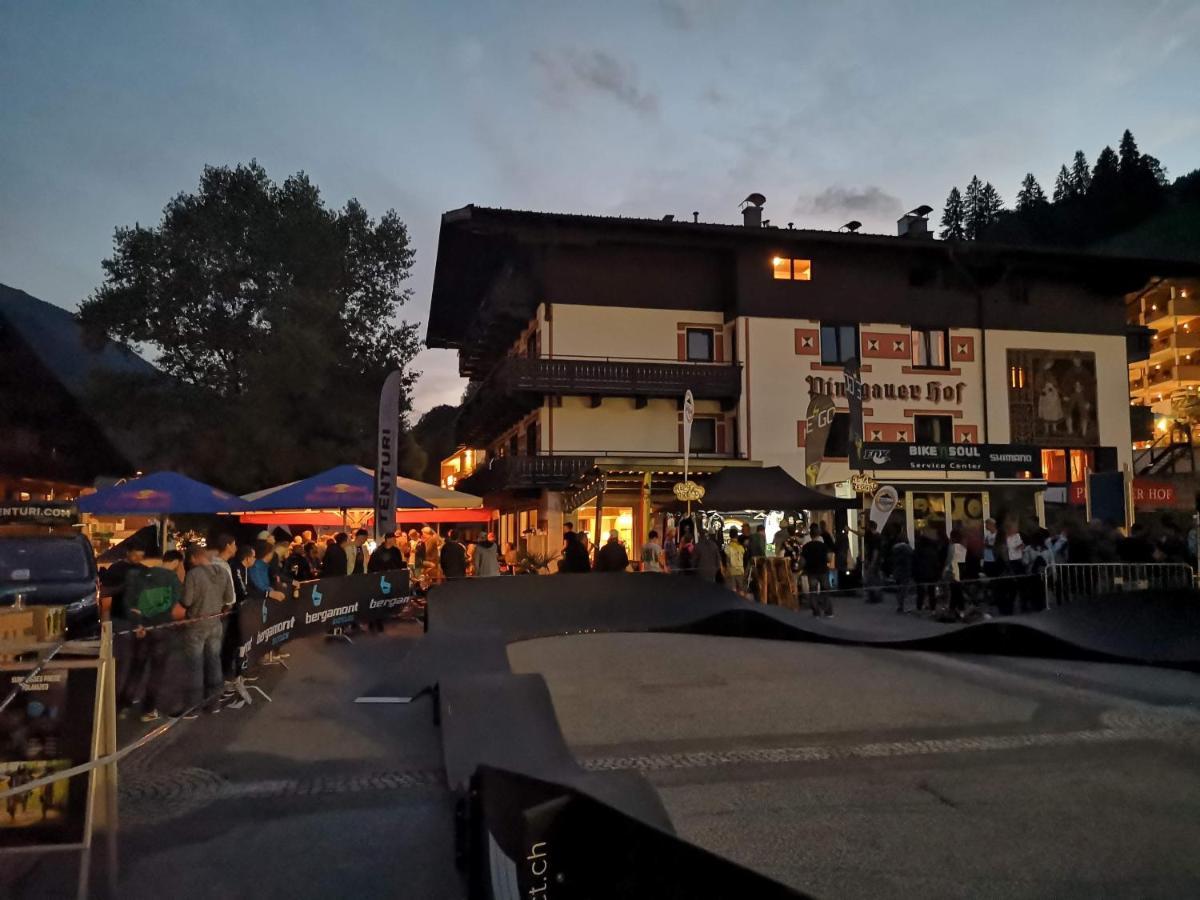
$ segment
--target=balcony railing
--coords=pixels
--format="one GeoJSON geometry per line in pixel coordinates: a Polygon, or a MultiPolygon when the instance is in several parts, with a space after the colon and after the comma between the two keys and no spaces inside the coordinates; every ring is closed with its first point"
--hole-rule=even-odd
{"type": "Polygon", "coordinates": [[[595,457],[579,455],[533,455],[495,458],[460,481],[455,487],[459,490],[480,496],[507,490],[520,490],[541,489],[560,490],[566,487],[580,474],[592,468],[595,457]]]}
{"type": "Polygon", "coordinates": [[[690,389],[695,399],[719,400],[724,410],[736,405],[741,389],[741,365],[737,363],[704,363],[595,357],[545,358],[511,357],[501,361],[465,404],[459,418],[458,441],[468,445],[481,445],[486,443],[540,404],[545,396],[585,396],[595,398],[623,396],[632,397],[642,403],[651,398],[681,398],[690,389]]]}
{"type": "Polygon", "coordinates": [[[689,388],[697,398],[736,401],[740,395],[741,367],[737,364],[628,360],[605,358],[508,358],[499,365],[492,376],[498,386],[511,391],[527,391],[542,394],[583,396],[593,395],[657,397],[681,397],[689,388]]]}

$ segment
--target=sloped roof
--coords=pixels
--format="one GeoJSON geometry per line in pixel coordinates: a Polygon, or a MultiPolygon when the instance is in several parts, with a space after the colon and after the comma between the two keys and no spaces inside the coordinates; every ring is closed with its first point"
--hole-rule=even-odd
{"type": "Polygon", "coordinates": [[[71,311],[36,298],[23,291],[0,283],[0,317],[9,323],[45,366],[75,398],[84,399],[94,372],[143,375],[154,375],[159,371],[147,361],[110,340],[105,340],[99,349],[92,349],[85,343],[82,328],[71,311]]]}

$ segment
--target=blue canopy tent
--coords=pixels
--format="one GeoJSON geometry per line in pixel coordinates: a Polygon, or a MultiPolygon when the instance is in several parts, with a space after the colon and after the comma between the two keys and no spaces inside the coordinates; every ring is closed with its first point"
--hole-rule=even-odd
{"type": "Polygon", "coordinates": [[[159,472],[99,490],[78,500],[78,507],[81,512],[97,515],[165,515],[171,513],[210,514],[235,512],[244,504],[237,496],[173,472],[159,472]]]}
{"type": "MultiPolygon", "coordinates": [[[[344,517],[347,509],[373,509],[375,502],[375,479],[372,471],[358,465],[340,465],[302,480],[245,495],[242,500],[241,512],[273,512],[307,510],[340,510],[344,517]]],[[[393,489],[397,508],[434,509],[435,504],[397,486],[393,489]]]]}
{"type": "Polygon", "coordinates": [[[134,479],[106,488],[80,498],[77,505],[80,512],[101,516],[132,515],[156,515],[161,517],[160,542],[165,548],[166,538],[166,515],[171,514],[216,514],[236,512],[244,503],[237,496],[174,472],[160,472],[134,479]]]}

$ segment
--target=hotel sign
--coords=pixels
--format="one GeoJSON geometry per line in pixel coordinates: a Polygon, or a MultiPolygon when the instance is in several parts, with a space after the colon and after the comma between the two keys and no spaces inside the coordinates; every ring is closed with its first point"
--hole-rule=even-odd
{"type": "MultiPolygon", "coordinates": [[[[892,383],[872,383],[859,381],[857,389],[863,401],[878,400],[918,401],[934,403],[943,403],[962,406],[966,387],[966,382],[949,383],[938,381],[929,381],[923,384],[915,382],[898,384],[892,383]]],[[[847,397],[847,386],[844,378],[836,379],[810,375],[805,377],[810,395],[827,395],[837,397],[847,397]]]]}
{"type": "Polygon", "coordinates": [[[958,471],[985,472],[1001,478],[1042,477],[1041,452],[1038,448],[1004,444],[928,444],[906,443],[868,443],[863,445],[859,458],[850,460],[851,468],[904,471],[958,471]]]}

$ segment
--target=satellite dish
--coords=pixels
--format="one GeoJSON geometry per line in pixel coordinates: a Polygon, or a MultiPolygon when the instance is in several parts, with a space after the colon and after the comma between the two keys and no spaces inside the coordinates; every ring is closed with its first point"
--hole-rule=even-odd
{"type": "Polygon", "coordinates": [[[862,227],[862,222],[855,220],[851,220],[842,226],[841,230],[846,232],[855,233],[862,227]]]}
{"type": "Polygon", "coordinates": [[[933,210],[933,208],[927,205],[921,205],[910,211],[909,215],[913,215],[921,217],[927,217],[933,210]]]}
{"type": "Polygon", "coordinates": [[[757,207],[762,207],[765,203],[766,199],[763,194],[755,192],[748,195],[742,203],[743,208],[746,204],[751,204],[757,207]]]}

